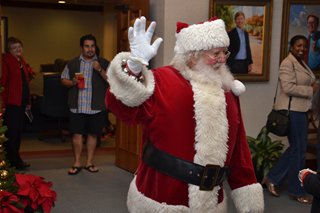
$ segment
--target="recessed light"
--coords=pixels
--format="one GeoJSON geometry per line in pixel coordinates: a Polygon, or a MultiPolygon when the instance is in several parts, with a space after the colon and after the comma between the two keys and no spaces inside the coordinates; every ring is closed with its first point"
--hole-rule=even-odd
{"type": "Polygon", "coordinates": [[[63,4],[67,3],[65,2],[67,1],[59,0],[58,3],[63,4]]]}

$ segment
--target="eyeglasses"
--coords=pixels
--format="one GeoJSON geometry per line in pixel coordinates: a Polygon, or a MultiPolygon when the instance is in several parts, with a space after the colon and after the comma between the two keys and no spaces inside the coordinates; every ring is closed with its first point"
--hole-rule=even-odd
{"type": "Polygon", "coordinates": [[[11,51],[12,50],[16,50],[22,48],[22,45],[18,44],[14,44],[10,46],[11,51]]]}
{"type": "Polygon", "coordinates": [[[210,51],[212,52],[206,52],[207,55],[211,58],[216,60],[218,59],[225,58],[223,59],[228,59],[228,58],[230,55],[231,54],[230,51],[224,50],[225,51],[214,52],[210,51]]]}

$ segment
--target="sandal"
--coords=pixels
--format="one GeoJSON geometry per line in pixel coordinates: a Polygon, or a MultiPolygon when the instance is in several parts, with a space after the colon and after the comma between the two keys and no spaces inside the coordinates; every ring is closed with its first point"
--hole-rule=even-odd
{"type": "Polygon", "coordinates": [[[93,173],[99,172],[99,169],[93,165],[88,165],[90,166],[86,166],[85,169],[90,172],[93,173]]]}
{"type": "Polygon", "coordinates": [[[74,171],[70,171],[70,170],[69,168],[68,174],[71,175],[75,175],[79,173],[81,171],[82,167],[80,166],[73,166],[70,168],[74,171]]]}

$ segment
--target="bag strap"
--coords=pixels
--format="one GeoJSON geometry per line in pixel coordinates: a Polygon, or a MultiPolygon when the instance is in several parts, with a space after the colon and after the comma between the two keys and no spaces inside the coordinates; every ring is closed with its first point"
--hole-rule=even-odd
{"type": "MultiPolygon", "coordinates": [[[[279,83],[280,82],[280,78],[278,77],[277,85],[274,97],[273,106],[273,110],[275,105],[278,89],[279,83]]],[[[290,112],[291,104],[292,96],[289,96],[288,110],[288,114],[290,112]]]]}

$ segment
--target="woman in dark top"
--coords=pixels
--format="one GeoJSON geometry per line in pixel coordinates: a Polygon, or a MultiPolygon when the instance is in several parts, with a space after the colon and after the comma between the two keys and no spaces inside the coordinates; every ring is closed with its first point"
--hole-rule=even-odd
{"type": "Polygon", "coordinates": [[[25,122],[25,113],[26,109],[30,109],[30,98],[29,77],[32,73],[32,71],[22,56],[23,48],[23,44],[18,38],[10,37],[7,43],[7,52],[2,57],[2,69],[1,84],[4,89],[2,93],[2,109],[4,113],[4,123],[8,128],[5,136],[9,139],[4,144],[7,159],[11,166],[15,167],[20,170],[29,167],[30,165],[22,160],[19,153],[23,129],[25,122]]]}

